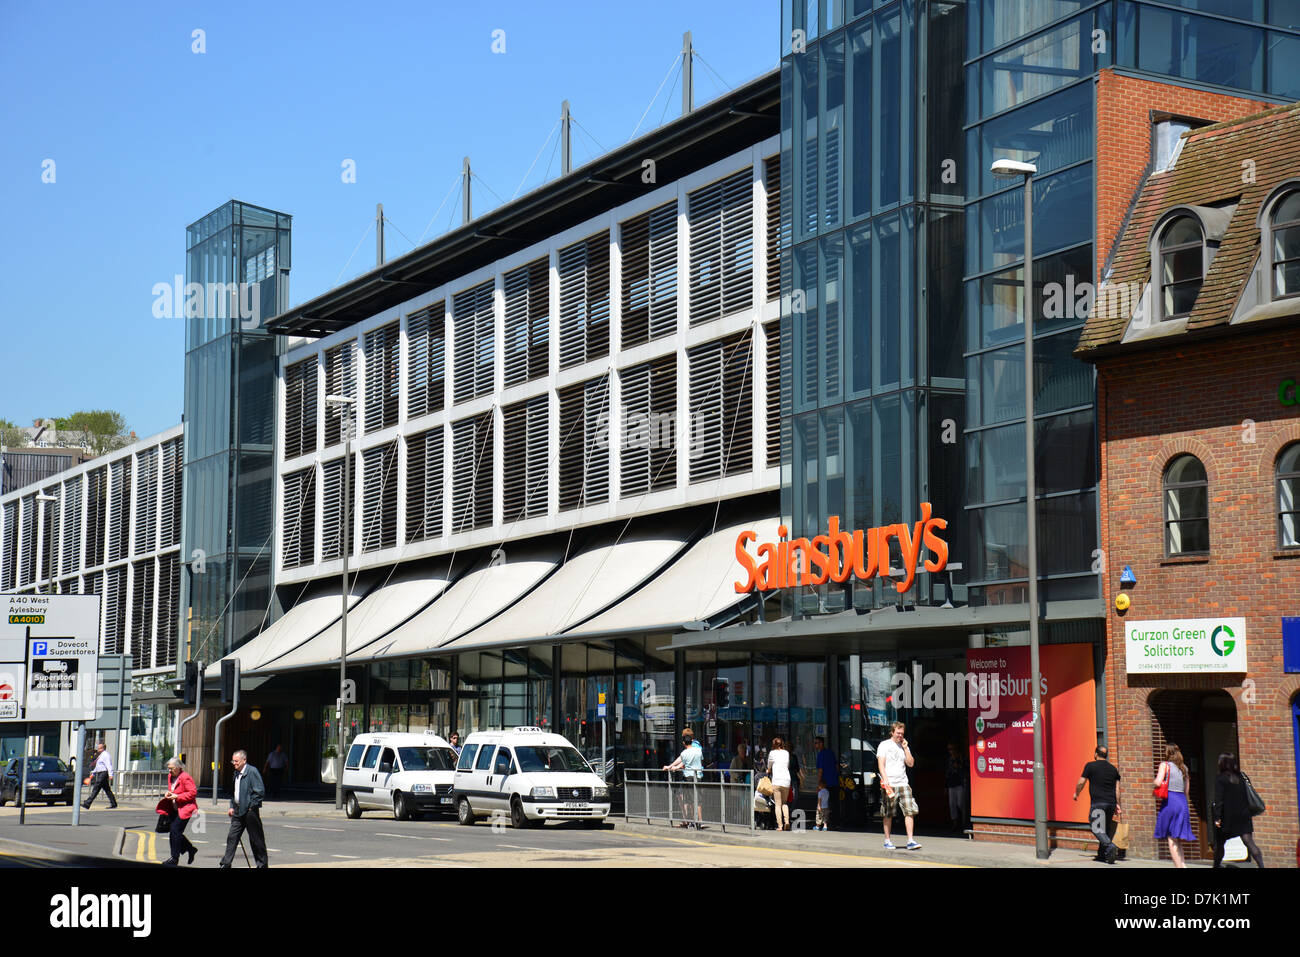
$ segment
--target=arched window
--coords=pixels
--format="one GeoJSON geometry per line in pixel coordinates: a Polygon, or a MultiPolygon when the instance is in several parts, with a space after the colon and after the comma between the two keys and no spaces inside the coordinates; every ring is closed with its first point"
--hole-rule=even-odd
{"type": "Polygon", "coordinates": [[[1176,457],[1166,468],[1163,481],[1166,552],[1168,556],[1209,553],[1208,500],[1208,483],[1204,465],[1194,456],[1185,454],[1176,457]]]}
{"type": "Polygon", "coordinates": [[[1286,447],[1278,458],[1276,467],[1278,504],[1279,544],[1281,548],[1291,548],[1300,547],[1300,441],[1286,447]]]}
{"type": "Polygon", "coordinates": [[[1200,227],[1192,216],[1179,216],[1165,227],[1159,243],[1159,276],[1162,295],[1162,317],[1166,319],[1186,316],[1191,312],[1204,279],[1204,244],[1200,227]]]}
{"type": "Polygon", "coordinates": [[[1273,282],[1273,298],[1279,298],[1300,295],[1300,191],[1295,191],[1286,196],[1275,205],[1271,218],[1269,237],[1270,242],[1273,282]]]}

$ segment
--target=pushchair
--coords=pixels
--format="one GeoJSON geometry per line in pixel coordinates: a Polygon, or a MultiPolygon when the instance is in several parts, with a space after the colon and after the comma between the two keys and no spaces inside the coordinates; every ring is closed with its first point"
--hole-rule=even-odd
{"type": "Polygon", "coordinates": [[[776,829],[775,803],[774,798],[759,791],[755,791],[754,796],[755,824],[759,829],[770,830],[776,829]]]}

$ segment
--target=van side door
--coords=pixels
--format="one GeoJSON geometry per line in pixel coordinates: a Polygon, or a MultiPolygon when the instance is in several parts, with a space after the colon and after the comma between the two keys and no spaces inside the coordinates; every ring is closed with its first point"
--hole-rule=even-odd
{"type": "Polygon", "coordinates": [[[357,794],[358,802],[363,808],[372,808],[381,807],[375,802],[374,785],[381,747],[377,744],[369,744],[361,761],[360,772],[358,778],[358,783],[354,790],[357,794]]]}
{"type": "Polygon", "coordinates": [[[490,800],[490,807],[495,810],[508,810],[510,803],[510,791],[507,784],[508,780],[514,772],[512,751],[508,748],[503,746],[497,749],[492,766],[491,773],[487,780],[487,787],[491,795],[490,800]]]}
{"type": "Polygon", "coordinates": [[[380,755],[373,777],[373,799],[377,807],[385,809],[391,808],[392,802],[392,780],[399,770],[395,748],[384,746],[380,755]]]}

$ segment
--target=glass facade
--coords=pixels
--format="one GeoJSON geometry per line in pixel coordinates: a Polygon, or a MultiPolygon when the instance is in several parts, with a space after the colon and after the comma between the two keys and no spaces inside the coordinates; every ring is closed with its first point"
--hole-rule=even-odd
{"type": "Polygon", "coordinates": [[[287,303],[291,221],[288,215],[230,200],[188,228],[184,311],[186,324],[185,395],[185,497],[181,551],[189,570],[183,577],[183,606],[190,614],[190,657],[211,661],[238,646],[262,626],[272,593],[272,518],[274,502],[273,465],[276,340],[264,326],[287,303]]]}
{"type": "MultiPolygon", "coordinates": [[[[782,322],[792,386],[787,400],[782,511],[792,537],[817,534],[835,514],[855,529],[915,519],[922,500],[947,520],[956,603],[1024,602],[1026,570],[1023,335],[1024,185],[993,178],[989,165],[1003,158],[1034,163],[1033,376],[1042,599],[1094,598],[1099,594],[1094,370],[1072,357],[1094,277],[1096,150],[1094,76],[1108,65],[1276,100],[1300,97],[1300,8],[1293,0],[1185,0],[1181,3],[1057,0],[916,3],[912,0],[782,0],[782,322]]],[[[801,589],[785,610],[800,615],[876,607],[898,600],[876,584],[801,589]]],[[[921,604],[945,601],[945,583],[920,574],[913,600],[921,604]]]]}

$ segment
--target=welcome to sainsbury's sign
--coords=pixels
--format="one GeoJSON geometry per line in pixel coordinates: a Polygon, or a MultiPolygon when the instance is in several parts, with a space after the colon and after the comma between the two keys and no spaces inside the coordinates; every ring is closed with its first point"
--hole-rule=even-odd
{"type": "Polygon", "coordinates": [[[903,578],[893,584],[900,595],[912,588],[923,548],[930,552],[923,565],[927,572],[941,572],[948,563],[948,545],[936,532],[946,530],[947,520],[932,516],[932,505],[927,502],[921,504],[921,519],[913,525],[897,524],[849,532],[841,530],[839,516],[829,516],[827,533],[808,538],[787,539],[788,531],[784,525],[778,527],[779,542],[759,543],[753,556],[746,546],[757,541],[757,532],[742,531],[736,539],[735,556],[747,577],[734,583],[735,591],[742,594],[758,589],[763,591],[805,585],[818,585],[831,581],[842,583],[852,575],[865,580],[881,575],[890,576],[890,538],[898,540],[904,564],[903,578]]]}

